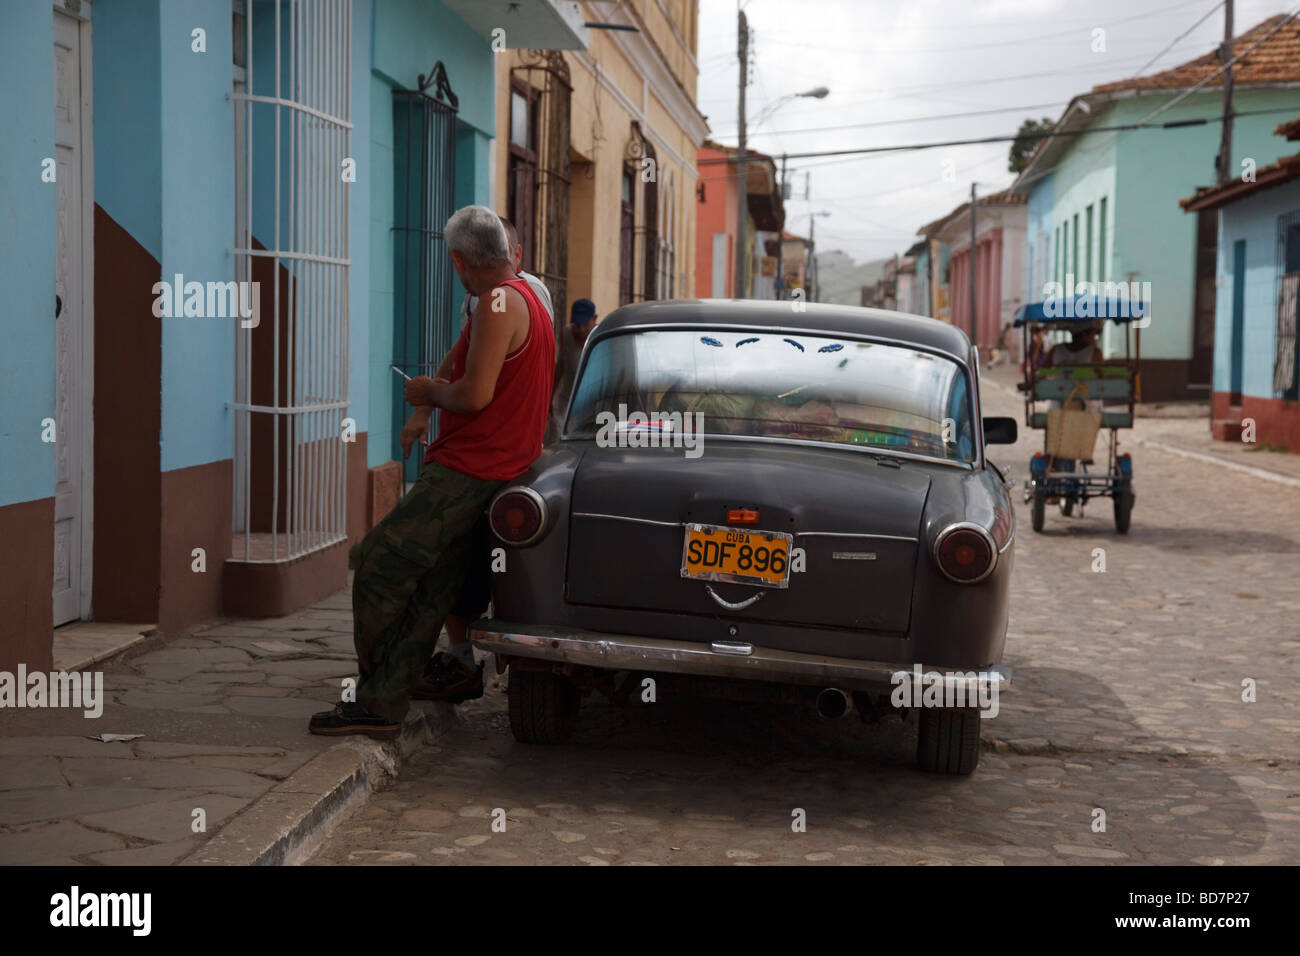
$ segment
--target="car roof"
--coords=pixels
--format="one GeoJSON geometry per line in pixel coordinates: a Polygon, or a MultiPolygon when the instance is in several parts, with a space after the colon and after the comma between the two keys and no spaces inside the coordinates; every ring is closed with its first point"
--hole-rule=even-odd
{"type": "Polygon", "coordinates": [[[968,360],[970,345],[966,334],[950,324],[930,318],[881,309],[818,303],[804,303],[797,312],[791,301],[718,299],[679,299],[650,301],[621,307],[600,321],[591,334],[593,341],[630,329],[669,325],[703,329],[731,326],[746,328],[838,334],[899,341],[946,353],[964,364],[968,360]]]}

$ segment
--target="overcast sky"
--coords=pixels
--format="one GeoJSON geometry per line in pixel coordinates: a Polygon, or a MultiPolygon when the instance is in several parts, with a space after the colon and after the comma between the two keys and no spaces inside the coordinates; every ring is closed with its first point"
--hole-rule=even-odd
{"type": "MultiPolygon", "coordinates": [[[[1071,97],[1099,83],[1155,73],[1208,52],[1222,40],[1223,11],[1217,0],[742,0],[752,33],[753,72],[748,90],[749,146],[770,154],[918,143],[1014,133],[1026,117],[1059,117],[1071,97]],[[754,128],[759,112],[782,97],[821,86],[831,89],[826,99],[792,99],[754,128]],[[1096,28],[1105,29],[1105,53],[1091,50],[1096,28]],[[1208,13],[1208,19],[1166,51],[1172,42],[1208,13]],[[978,116],[952,114],[1022,108],[978,116]]],[[[831,213],[817,221],[818,250],[842,249],[860,262],[902,253],[915,239],[915,230],[966,200],[973,179],[981,194],[1004,188],[1015,178],[1007,169],[1008,142],[846,158],[790,160],[796,198],[787,203],[787,229],[806,237],[810,211],[831,213]],[[802,201],[806,173],[811,177],[810,201],[802,201]],[[955,173],[955,182],[943,181],[945,162],[955,173]]],[[[701,0],[698,103],[709,120],[712,139],[733,146],[737,141],[737,0],[701,0]]],[[[1235,0],[1235,35],[1274,14],[1296,10],[1300,0],[1235,0]]],[[[722,176],[721,169],[704,167],[702,179],[722,176]]]]}

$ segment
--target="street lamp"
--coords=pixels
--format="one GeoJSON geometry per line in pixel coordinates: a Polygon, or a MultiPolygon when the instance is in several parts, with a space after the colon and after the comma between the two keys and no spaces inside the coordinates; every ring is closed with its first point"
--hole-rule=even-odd
{"type": "MultiPolygon", "coordinates": [[[[748,71],[748,48],[749,32],[746,18],[742,10],[739,14],[739,37],[738,50],[740,65],[738,116],[737,189],[737,234],[735,256],[735,272],[734,293],[737,298],[745,298],[741,286],[747,272],[748,258],[746,239],[748,210],[747,205],[747,124],[745,99],[748,71]]],[[[755,121],[756,126],[786,103],[797,98],[824,98],[830,93],[826,86],[819,86],[810,90],[784,96],[760,112],[755,121]]],[[[782,169],[782,190],[784,186],[785,162],[783,158],[782,169]]],[[[778,261],[778,284],[780,280],[780,262],[778,261]]]]}
{"type": "MultiPolygon", "coordinates": [[[[754,122],[755,127],[775,113],[782,106],[795,98],[809,98],[824,99],[830,92],[826,86],[819,86],[801,93],[789,94],[782,97],[759,113],[754,122]]],[[[777,299],[782,298],[784,293],[783,250],[783,228],[778,234],[775,290],[777,299]]],[[[784,209],[787,159],[783,153],[780,176],[780,186],[782,202],[784,209]]]]}
{"type": "Polygon", "coordinates": [[[804,92],[785,95],[766,107],[751,121],[753,126],[757,127],[785,104],[797,98],[809,98],[824,99],[830,92],[826,86],[819,86],[804,92]]]}

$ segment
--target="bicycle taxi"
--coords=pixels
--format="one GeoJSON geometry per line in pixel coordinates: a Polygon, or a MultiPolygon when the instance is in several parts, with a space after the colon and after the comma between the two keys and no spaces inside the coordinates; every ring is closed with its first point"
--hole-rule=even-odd
{"type": "Polygon", "coordinates": [[[1044,447],[1030,460],[1030,476],[1023,495],[1030,505],[1034,532],[1043,530],[1047,504],[1056,504],[1066,517],[1095,497],[1112,498],[1115,527],[1120,534],[1128,533],[1135,498],[1131,457],[1119,451],[1118,430],[1133,427],[1135,404],[1140,398],[1140,325],[1132,325],[1147,315],[1146,305],[1093,294],[1067,299],[1052,299],[1020,307],[1013,324],[1023,330],[1024,380],[1016,386],[1025,396],[1025,426],[1044,431],[1044,447]],[[1124,359],[1105,360],[1090,344],[1105,322],[1113,322],[1124,338],[1124,359]],[[1034,330],[1071,333],[1069,341],[1045,342],[1042,362],[1031,361],[1030,341],[1034,330]],[[1102,430],[1109,431],[1109,442],[1100,468],[1096,455],[1097,438],[1102,430]]]}

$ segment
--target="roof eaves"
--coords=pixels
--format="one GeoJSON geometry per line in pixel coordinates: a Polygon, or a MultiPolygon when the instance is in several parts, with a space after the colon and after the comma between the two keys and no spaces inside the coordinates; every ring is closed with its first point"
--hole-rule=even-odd
{"type": "Polygon", "coordinates": [[[1235,179],[1223,185],[1199,189],[1193,196],[1178,200],[1184,212],[1197,212],[1210,209],[1216,209],[1240,200],[1258,191],[1278,186],[1295,179],[1300,179],[1300,153],[1292,156],[1283,157],[1274,163],[1256,170],[1254,181],[1245,182],[1235,179]]]}

